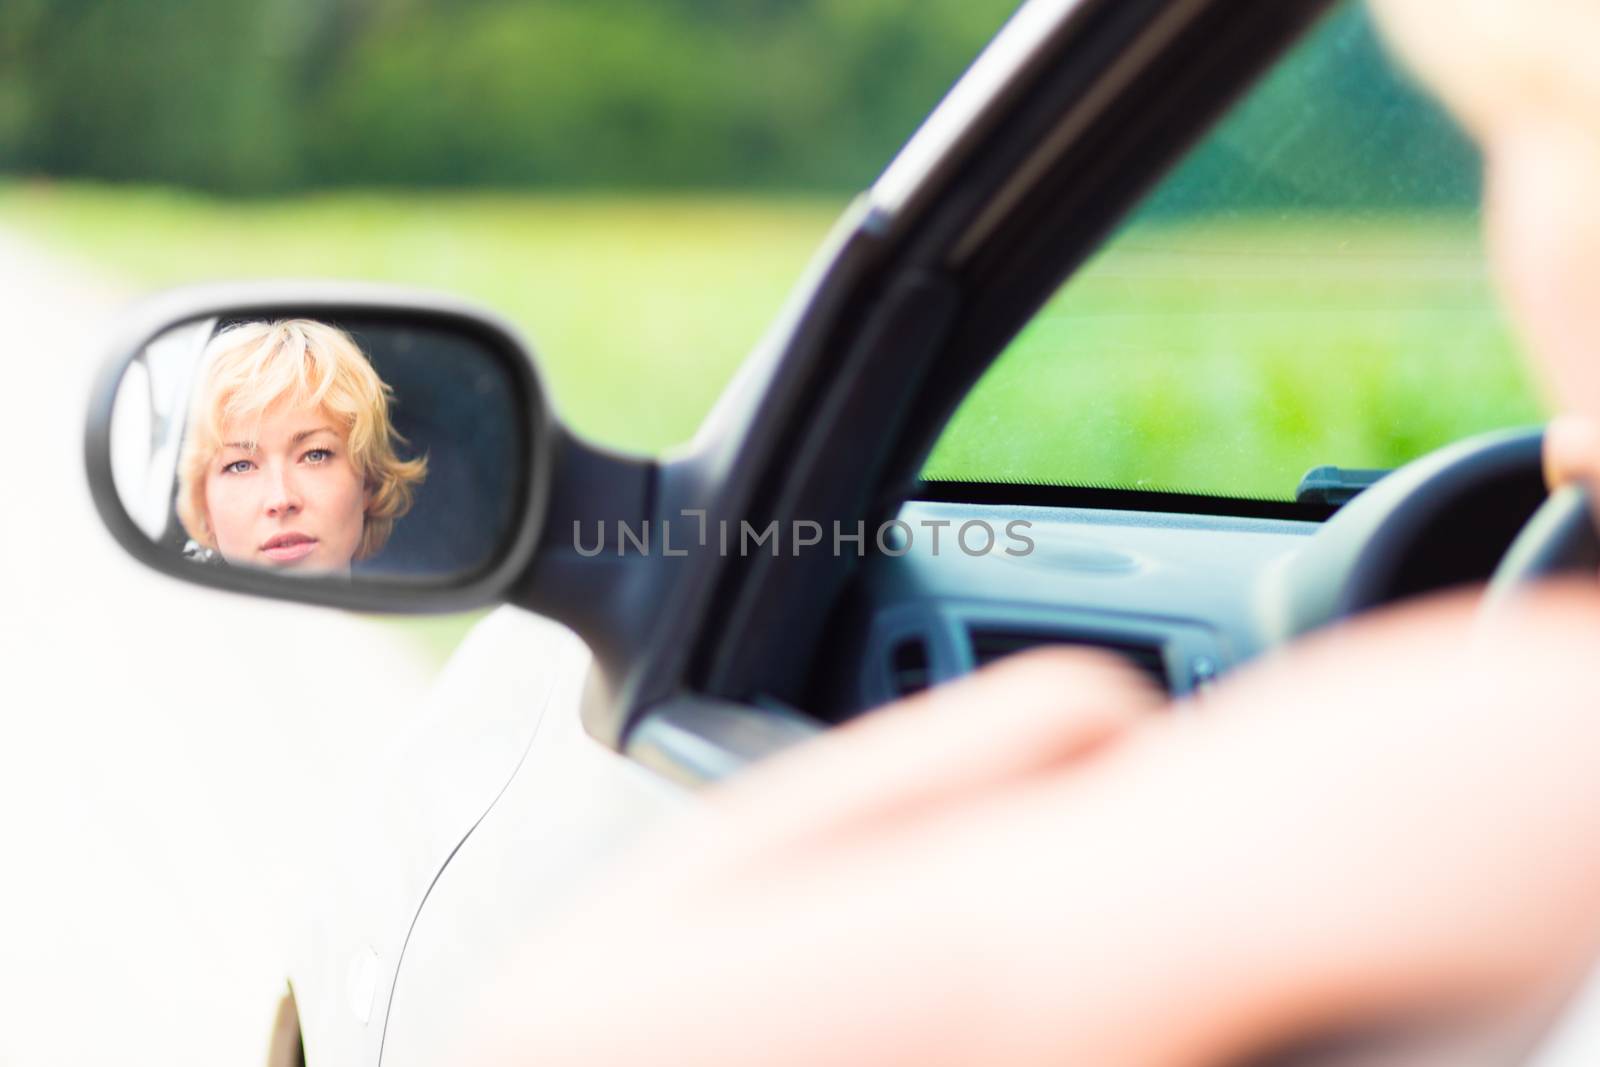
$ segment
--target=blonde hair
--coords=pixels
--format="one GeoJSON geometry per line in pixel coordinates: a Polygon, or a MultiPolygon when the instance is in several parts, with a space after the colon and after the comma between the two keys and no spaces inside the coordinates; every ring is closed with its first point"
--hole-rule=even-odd
{"type": "Polygon", "coordinates": [[[259,417],[279,401],[321,408],[343,425],[350,462],[362,479],[367,495],[363,532],[354,559],[367,559],[382,549],[396,520],[412,507],[415,488],[426,475],[426,458],[401,460],[395,448],[404,442],[390,422],[388,408],[392,393],[347,332],[307,318],[236,325],[217,334],[208,344],[202,360],[204,380],[194,394],[179,464],[177,506],[178,517],[189,536],[210,550],[218,548],[207,518],[206,474],[223,446],[223,428],[232,421],[259,417]]]}
{"type": "Polygon", "coordinates": [[[1374,12],[1396,46],[1421,77],[1443,94],[1464,123],[1479,137],[1491,136],[1508,123],[1534,116],[1572,120],[1592,128],[1600,128],[1600,63],[1594,62],[1594,47],[1600,36],[1600,2],[1588,0],[1372,0],[1374,12]]]}

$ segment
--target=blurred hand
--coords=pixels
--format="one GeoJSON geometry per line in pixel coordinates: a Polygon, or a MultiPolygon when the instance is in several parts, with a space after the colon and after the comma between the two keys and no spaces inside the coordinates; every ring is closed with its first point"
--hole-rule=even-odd
{"type": "Polygon", "coordinates": [[[1565,416],[1553,420],[1547,429],[1544,447],[1544,461],[1546,481],[1552,490],[1573,483],[1581,482],[1600,489],[1600,424],[1580,416],[1565,416]]]}
{"type": "MultiPolygon", "coordinates": [[[[1546,483],[1552,491],[1570,484],[1580,483],[1590,487],[1590,503],[1596,529],[1600,529],[1600,422],[1581,416],[1566,415],[1553,420],[1546,429],[1543,451],[1543,459],[1546,483]]],[[[1595,363],[1600,367],[1600,358],[1595,363]]]]}
{"type": "Polygon", "coordinates": [[[467,1063],[492,1064],[1090,1064],[1191,1065],[1224,1063],[1292,1036],[1406,1016],[1464,1012],[1480,1019],[1546,1002],[1588,964],[1600,934],[1599,726],[1590,661],[1600,639],[1600,609],[1571,591],[1544,594],[1495,632],[1473,630],[1470,601],[1440,602],[1362,623],[1230,680],[1198,711],[1150,714],[1154,699],[1132,674],[1104,661],[1060,653],[1022,658],[839,731],[711,794],[709,806],[648,849],[591,905],[534,945],[485,1006],[467,1063]]]}

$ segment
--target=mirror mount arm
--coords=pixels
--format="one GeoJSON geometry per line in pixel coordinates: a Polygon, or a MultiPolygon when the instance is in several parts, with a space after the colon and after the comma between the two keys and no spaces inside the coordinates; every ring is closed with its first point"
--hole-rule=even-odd
{"type": "Polygon", "coordinates": [[[591,649],[604,691],[615,693],[630,661],[654,631],[664,573],[647,524],[653,515],[659,476],[658,463],[652,458],[607,451],[563,431],[551,443],[552,476],[543,531],[529,568],[505,596],[509,603],[558,621],[574,630],[591,649]],[[646,544],[642,549],[632,538],[636,536],[646,544]]]}

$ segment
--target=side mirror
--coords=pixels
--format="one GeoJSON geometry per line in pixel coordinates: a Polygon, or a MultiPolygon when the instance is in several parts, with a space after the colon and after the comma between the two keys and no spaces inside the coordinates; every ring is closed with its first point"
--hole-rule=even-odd
{"type": "Polygon", "coordinates": [[[183,289],[147,304],[117,343],[94,389],[86,438],[88,474],[97,508],[116,539],[138,559],[171,576],[224,589],[370,611],[457,611],[499,600],[530,563],[542,528],[551,482],[552,420],[531,356],[509,328],[490,316],[452,300],[383,287],[307,284],[183,289]]]}

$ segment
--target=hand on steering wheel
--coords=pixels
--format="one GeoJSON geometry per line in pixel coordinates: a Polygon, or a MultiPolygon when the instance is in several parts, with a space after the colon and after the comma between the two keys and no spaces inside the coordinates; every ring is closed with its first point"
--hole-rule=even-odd
{"type": "Polygon", "coordinates": [[[1569,573],[1595,574],[1600,568],[1600,534],[1597,529],[1592,485],[1600,469],[1600,432],[1589,422],[1578,419],[1557,419],[1546,430],[1543,455],[1547,483],[1554,487],[1548,500],[1525,525],[1497,567],[1490,584],[1489,605],[1497,605],[1529,583],[1569,573]]]}

